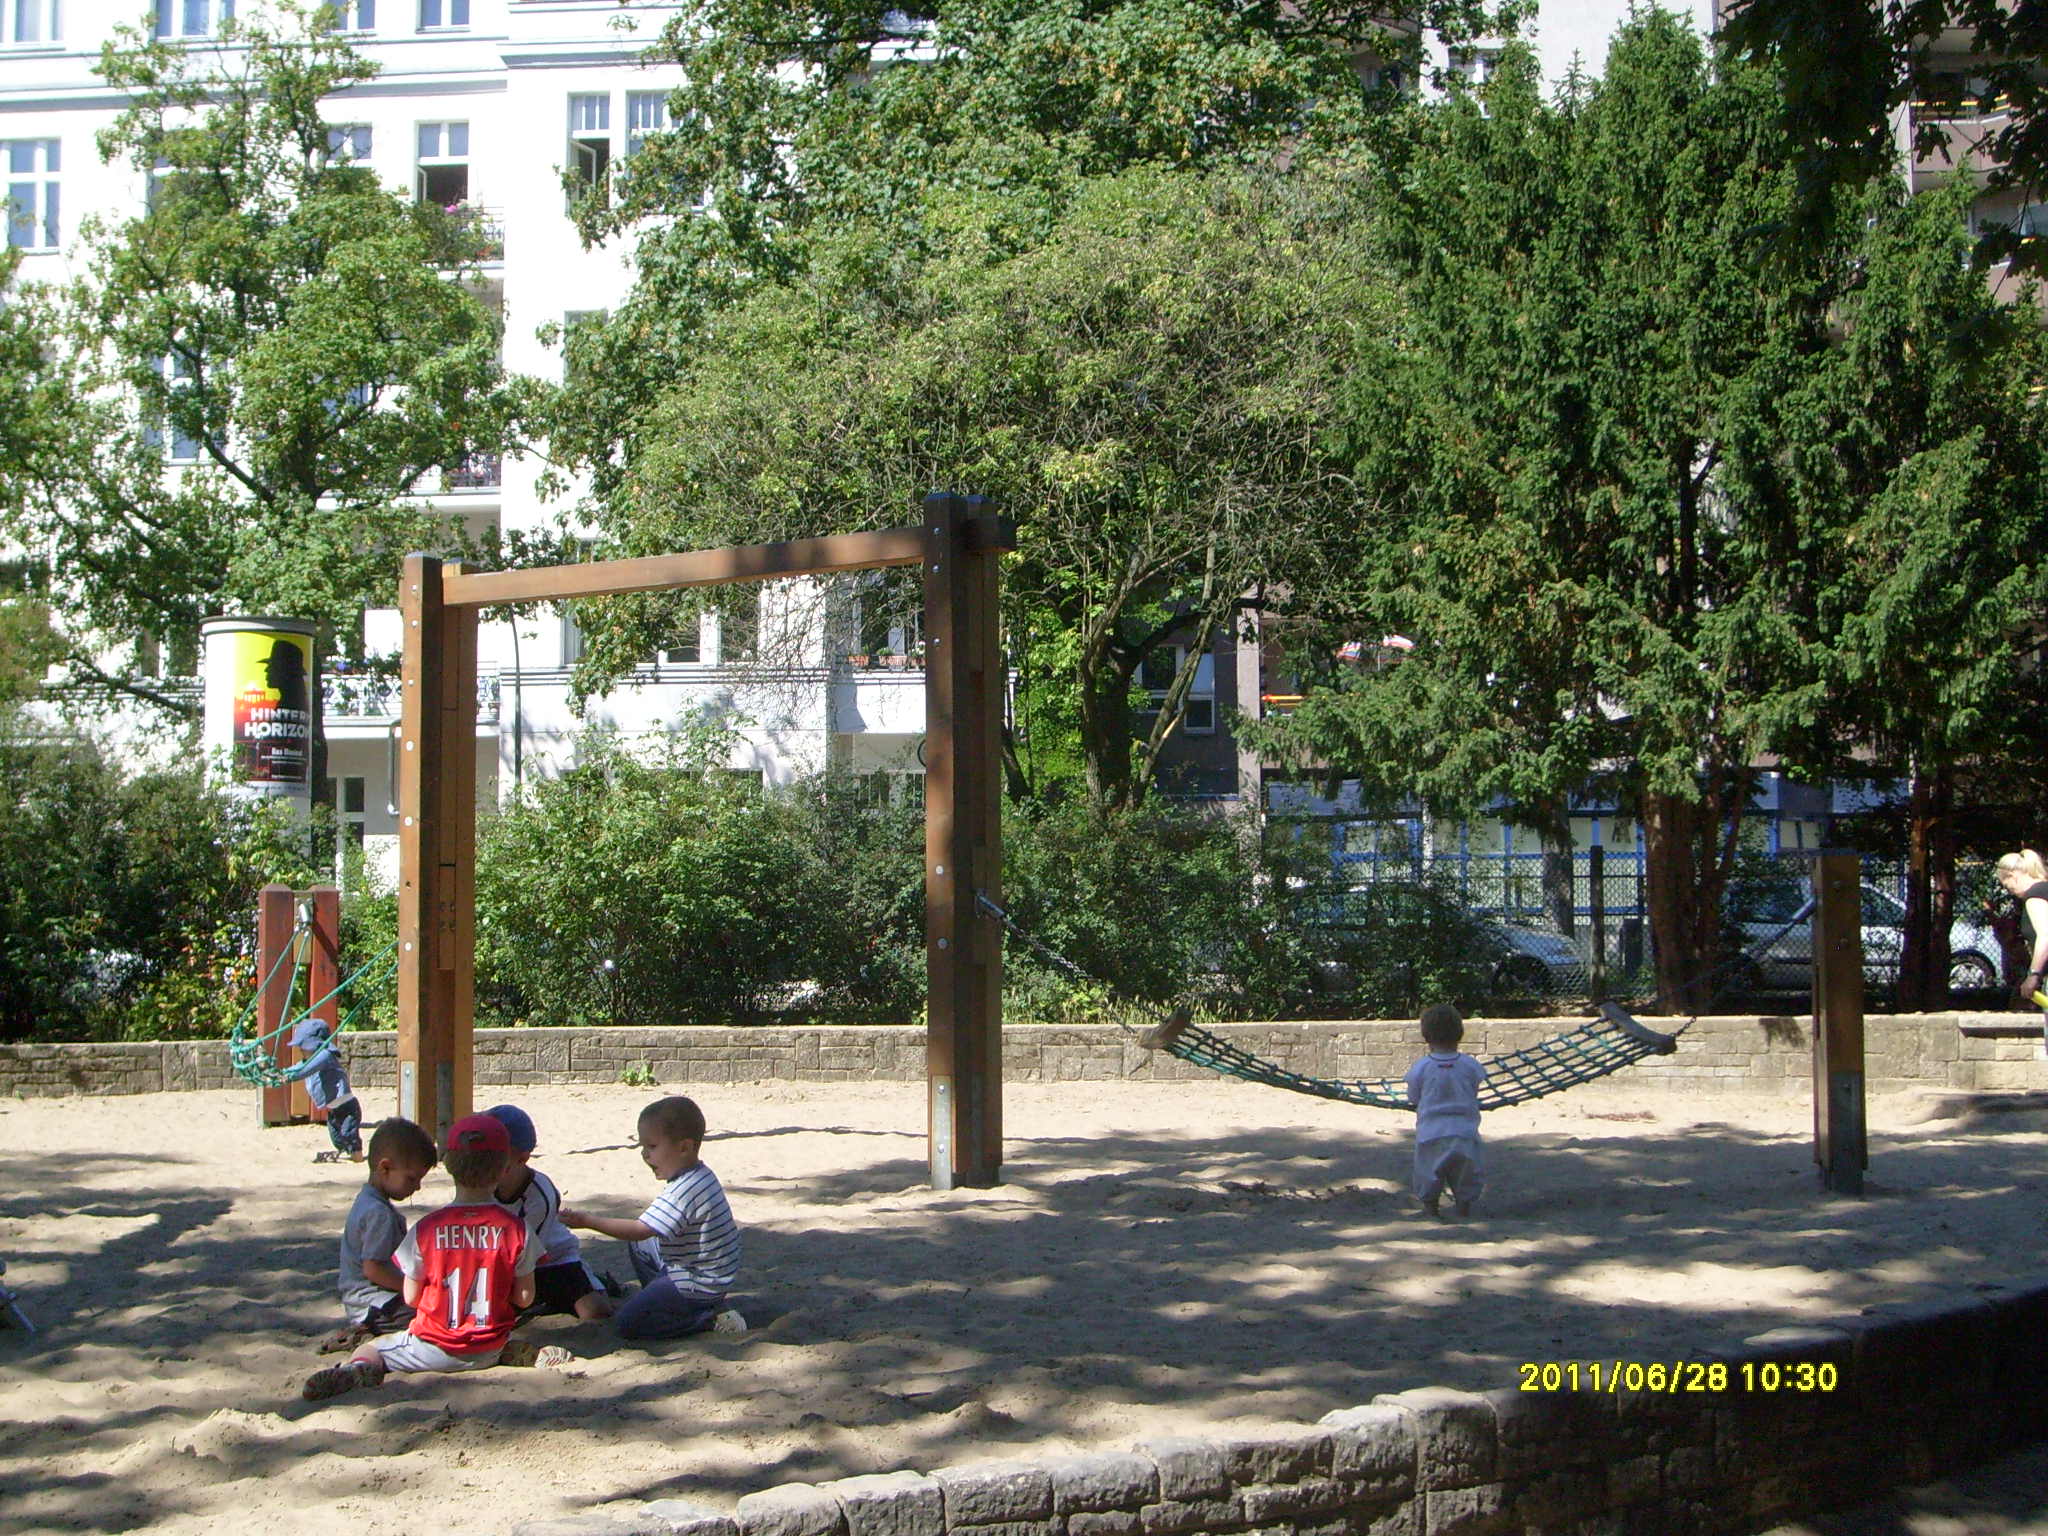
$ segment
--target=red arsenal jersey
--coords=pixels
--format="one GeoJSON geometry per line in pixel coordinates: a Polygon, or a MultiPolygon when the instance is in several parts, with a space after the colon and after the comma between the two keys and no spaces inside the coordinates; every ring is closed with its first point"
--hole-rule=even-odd
{"type": "Polygon", "coordinates": [[[512,1293],[519,1277],[533,1273],[539,1253],[521,1216],[503,1206],[489,1205],[447,1205],[422,1218],[407,1235],[393,1258],[402,1272],[422,1285],[410,1331],[419,1338],[457,1356],[499,1350],[510,1335],[516,1315],[512,1293]]]}

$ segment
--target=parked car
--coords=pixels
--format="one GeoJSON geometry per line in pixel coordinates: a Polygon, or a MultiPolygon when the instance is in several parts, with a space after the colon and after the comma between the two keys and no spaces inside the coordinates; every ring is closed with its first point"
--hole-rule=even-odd
{"type": "MultiPolygon", "coordinates": [[[[1743,882],[1730,890],[1727,931],[1737,956],[1729,972],[1732,989],[1751,992],[1802,991],[1811,988],[1812,928],[1816,900],[1803,880],[1743,882]]],[[[1865,985],[1886,988],[1895,986],[1904,944],[1904,906],[1883,888],[1865,882],[1860,889],[1865,985]]],[[[1959,993],[1995,991],[2001,983],[1999,940],[1989,928],[1967,916],[1954,919],[1950,932],[1950,990],[1959,993]]]]}
{"type": "Polygon", "coordinates": [[[1436,980],[1462,995],[1531,996],[1585,996],[1590,985],[1586,960],[1570,941],[1551,929],[1476,915],[1433,886],[1383,881],[1339,893],[1320,903],[1310,923],[1322,954],[1317,967],[1318,986],[1327,991],[1347,991],[1376,972],[1400,967],[1431,972],[1436,980]]]}
{"type": "Polygon", "coordinates": [[[1493,991],[1502,996],[1584,997],[1589,996],[1591,980],[1587,961],[1573,942],[1554,929],[1507,922],[1486,922],[1481,926],[1496,945],[1500,955],[1492,971],[1493,991]]]}

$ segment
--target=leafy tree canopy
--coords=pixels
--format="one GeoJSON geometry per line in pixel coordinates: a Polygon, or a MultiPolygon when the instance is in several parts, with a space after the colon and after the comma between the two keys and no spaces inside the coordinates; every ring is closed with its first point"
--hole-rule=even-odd
{"type": "Polygon", "coordinates": [[[1374,63],[1413,69],[1424,24],[1460,37],[1514,26],[1520,4],[1464,0],[1364,5],[1335,0],[1219,5],[1197,0],[977,0],[937,7],[879,8],[859,0],[715,0],[669,27],[654,54],[682,65],[688,83],[671,98],[671,130],[650,137],[617,179],[612,197],[582,205],[587,236],[633,235],[638,241],[638,286],[606,325],[586,327],[567,346],[580,388],[546,421],[554,455],[591,472],[598,497],[614,492],[646,443],[648,406],[686,359],[703,318],[759,285],[792,281],[820,260],[861,260],[866,281],[882,288],[945,247],[954,232],[934,189],[962,195],[1007,194],[1001,224],[978,224],[973,235],[1002,252],[1032,245],[1086,180],[1141,162],[1193,169],[1354,143],[1357,127],[1396,98],[1374,63]],[[848,249],[837,238],[850,225],[872,226],[878,237],[848,249]]]}
{"type": "MultiPolygon", "coordinates": [[[[1806,151],[1801,169],[1807,197],[1802,209],[1809,223],[1839,186],[1856,187],[1893,171],[1898,152],[1894,115],[1904,103],[1921,103],[1913,144],[1915,152],[1947,154],[1949,118],[1972,117],[1970,137],[1981,141],[1978,157],[1993,187],[2039,188],[2048,180],[2048,11],[2000,0],[1748,0],[1727,10],[1720,37],[1739,57],[1776,64],[1783,85],[1783,121],[1806,151]],[[1966,38],[1969,58],[1962,64],[1957,42],[1966,38]]],[[[1988,232],[1979,253],[1981,260],[2012,258],[2038,271],[2044,261],[2041,242],[2002,228],[1988,232]]]]}
{"type": "MultiPolygon", "coordinates": [[[[1310,580],[1333,523],[1356,516],[1351,489],[1319,449],[1355,333],[1384,323],[1387,299],[1365,250],[1360,200],[1342,180],[1306,172],[1186,176],[1146,166],[1089,181],[1037,244],[1006,252],[1009,200],[997,194],[933,193],[925,215],[950,227],[951,252],[878,285],[867,278],[889,237],[873,224],[841,229],[806,273],[719,314],[657,407],[623,500],[604,509],[611,537],[627,552],[758,540],[897,522],[929,486],[960,485],[992,494],[1019,519],[1020,547],[1005,576],[1016,609],[1052,620],[1036,663],[1068,669],[1092,793],[1105,805],[1140,795],[1185,697],[1201,650],[1261,580],[1310,580]],[[1133,757],[1129,708],[1132,676],[1148,652],[1178,629],[1191,654],[1133,757]]],[[[618,631],[604,665],[619,667],[652,646],[658,605],[641,606],[642,626],[618,631]]]]}
{"type": "Polygon", "coordinates": [[[127,162],[150,191],[144,212],[114,224],[87,222],[80,239],[93,252],[90,273],[63,292],[23,294],[19,311],[39,323],[38,366],[0,388],[40,392],[32,436],[6,442],[17,487],[5,530],[55,576],[49,592],[71,640],[74,679],[175,704],[99,658],[109,645],[138,636],[188,638],[203,615],[235,610],[287,612],[320,619],[340,647],[358,645],[361,608],[388,599],[402,549],[451,543],[405,496],[424,471],[500,445],[505,423],[496,316],[458,277],[475,248],[460,222],[386,191],[332,146],[319,104],[375,74],[332,33],[332,12],[285,5],[275,26],[231,20],[211,46],[170,46],[126,30],[104,50],[99,73],[131,103],[100,137],[104,157],[127,162]]]}
{"type": "Polygon", "coordinates": [[[1750,68],[1714,73],[1701,43],[1676,16],[1650,10],[1621,28],[1599,82],[1575,81],[1556,102],[1543,100],[1532,57],[1512,53],[1479,100],[1418,108],[1412,135],[1390,136],[1381,254],[1404,278],[1409,307],[1393,331],[1362,334],[1344,437],[1363,492],[1384,507],[1392,530],[1362,528],[1326,628],[1307,631],[1309,655],[1328,658],[1340,624],[1408,635],[1417,648],[1387,674],[1361,676],[1285,723],[1297,746],[1389,794],[1416,793],[1446,812],[1469,811],[1502,794],[1559,842],[1569,797],[1602,773],[1640,810],[1652,846],[1651,915],[1668,1001],[1689,998],[1712,956],[1717,899],[1756,762],[1784,721],[1811,707],[1820,686],[1811,638],[1797,621],[1813,531],[1762,497],[1731,504],[1726,488],[1729,458],[1767,442],[1784,385],[1824,346],[1833,275],[1825,259],[1766,274],[1756,234],[1788,209],[1793,185],[1769,74],[1750,68]]]}

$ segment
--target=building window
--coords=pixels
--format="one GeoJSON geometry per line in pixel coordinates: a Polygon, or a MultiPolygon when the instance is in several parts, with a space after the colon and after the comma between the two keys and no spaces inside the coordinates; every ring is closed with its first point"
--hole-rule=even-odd
{"type": "Polygon", "coordinates": [[[419,21],[420,30],[468,27],[469,23],[470,0],[420,0],[419,21]]]}
{"type": "Polygon", "coordinates": [[[59,199],[60,140],[54,139],[0,140],[0,150],[4,150],[7,174],[8,244],[13,247],[36,250],[56,249],[60,242],[59,199]]]}
{"type": "Polygon", "coordinates": [[[333,163],[354,163],[365,162],[370,158],[373,138],[370,125],[330,125],[328,132],[328,158],[333,163]]]}
{"type": "Polygon", "coordinates": [[[758,652],[761,624],[761,592],[758,586],[751,585],[723,595],[717,609],[718,621],[718,660],[725,664],[756,659],[758,652]]]}
{"type": "Polygon", "coordinates": [[[1499,67],[1503,54],[1500,48],[1461,48],[1451,50],[1448,57],[1448,74],[1461,81],[1468,88],[1476,90],[1485,86],[1499,67]]]}
{"type": "Polygon", "coordinates": [[[0,0],[0,44],[13,45],[51,44],[61,40],[61,0],[0,0]]]}
{"type": "Polygon", "coordinates": [[[626,153],[630,157],[640,151],[647,136],[668,129],[667,106],[668,93],[661,91],[627,92],[627,130],[626,153]]]}
{"type": "Polygon", "coordinates": [[[363,847],[366,833],[366,779],[362,776],[343,776],[329,781],[333,804],[339,824],[348,843],[359,849],[363,847]]]}
{"type": "Polygon", "coordinates": [[[585,199],[594,198],[601,203],[608,201],[608,179],[611,151],[609,124],[610,95],[606,93],[569,96],[569,165],[574,186],[569,199],[570,210],[585,199]]]}
{"type": "Polygon", "coordinates": [[[180,352],[156,360],[156,372],[166,380],[163,399],[150,409],[142,428],[142,440],[148,447],[164,450],[166,459],[173,463],[193,463],[199,459],[200,440],[187,431],[182,419],[185,413],[177,407],[178,398],[196,387],[197,370],[192,360],[180,352]]]}
{"type": "Polygon", "coordinates": [[[671,665],[699,664],[703,659],[702,628],[702,614],[694,612],[679,618],[675,631],[666,638],[657,654],[660,663],[671,665]]]}
{"type": "MultiPolygon", "coordinates": [[[[166,458],[172,463],[193,463],[199,459],[200,440],[185,430],[179,419],[184,413],[176,408],[176,399],[196,388],[197,370],[194,360],[180,351],[160,362],[159,370],[168,379],[166,416],[169,429],[166,458]]],[[[157,441],[165,441],[160,433],[157,441]]]]}
{"type": "Polygon", "coordinates": [[[419,201],[452,208],[469,200],[469,126],[467,122],[427,122],[418,125],[417,187],[419,201]]]}
{"type": "MultiPolygon", "coordinates": [[[[1214,653],[1205,653],[1199,659],[1194,680],[1184,701],[1181,730],[1190,735],[1213,734],[1216,728],[1214,653]]],[[[1137,683],[1148,693],[1148,704],[1140,710],[1141,716],[1148,716],[1161,709],[1172,682],[1185,662],[1186,647],[1177,645],[1159,649],[1141,663],[1137,683]]]]}
{"type": "Polygon", "coordinates": [[[156,0],[155,31],[158,38],[185,38],[211,36],[221,24],[235,15],[235,0],[156,0]]]}
{"type": "Polygon", "coordinates": [[[574,363],[574,355],[571,349],[575,336],[580,330],[601,326],[609,316],[606,310],[564,312],[561,341],[564,354],[563,382],[572,386],[583,382],[574,363]]]}
{"type": "Polygon", "coordinates": [[[369,32],[375,29],[376,0],[327,0],[327,6],[334,14],[336,30],[344,32],[369,32]]]}

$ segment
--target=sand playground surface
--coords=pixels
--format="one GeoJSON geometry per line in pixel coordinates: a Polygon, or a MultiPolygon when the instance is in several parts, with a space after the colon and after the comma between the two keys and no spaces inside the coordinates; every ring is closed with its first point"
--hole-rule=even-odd
{"type": "MultiPolygon", "coordinates": [[[[1523,1360],[1677,1359],[1774,1325],[1953,1295],[2038,1272],[2048,1197],[2048,1099],[2000,1105],[1931,1096],[1874,1101],[1868,1198],[1819,1192],[1804,1100],[1671,1097],[1615,1082],[1488,1116],[1489,1196],[1479,1219],[1438,1225],[1412,1211],[1406,1118],[1233,1082],[1011,1084],[1004,1186],[939,1193],[925,1187],[924,1085],[767,1083],[699,1089],[713,1129],[705,1150],[746,1233],[736,1298],[753,1330],[645,1346],[621,1344],[602,1324],[545,1318],[526,1331],[583,1357],[566,1372],[496,1369],[465,1377],[394,1377],[381,1389],[313,1405],[298,1398],[318,1334],[338,1324],[335,1241],[362,1172],[309,1161],[326,1140],[319,1128],[260,1129],[255,1092],[0,1101],[0,1252],[42,1335],[0,1334],[0,1532],[504,1532],[520,1520],[624,1510],[648,1498],[688,1498],[717,1508],[770,1485],[1041,1452],[1067,1454],[1244,1422],[1300,1421],[1412,1386],[1509,1387],[1523,1360]]],[[[509,1093],[539,1124],[538,1165],[581,1207],[634,1216],[659,1186],[624,1141],[653,1089],[545,1087],[509,1093]]],[[[598,1268],[629,1275],[620,1245],[584,1234],[598,1268]]],[[[408,1209],[413,1220],[449,1196],[440,1171],[408,1209]]]]}

